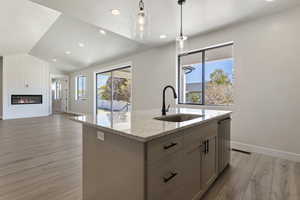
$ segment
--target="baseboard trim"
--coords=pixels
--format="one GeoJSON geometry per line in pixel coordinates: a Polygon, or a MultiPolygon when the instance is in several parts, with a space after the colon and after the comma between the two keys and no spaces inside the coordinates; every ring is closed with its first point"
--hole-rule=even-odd
{"type": "Polygon", "coordinates": [[[7,120],[20,119],[33,118],[44,117],[48,116],[48,113],[44,114],[30,115],[22,115],[10,116],[10,114],[7,118],[7,116],[3,118],[3,117],[2,115],[2,120],[7,120]]]}
{"type": "Polygon", "coordinates": [[[293,153],[291,152],[287,152],[269,148],[253,145],[243,143],[232,141],[231,144],[232,148],[238,149],[244,151],[255,153],[258,153],[267,155],[284,159],[292,161],[300,162],[300,154],[293,153]]]}

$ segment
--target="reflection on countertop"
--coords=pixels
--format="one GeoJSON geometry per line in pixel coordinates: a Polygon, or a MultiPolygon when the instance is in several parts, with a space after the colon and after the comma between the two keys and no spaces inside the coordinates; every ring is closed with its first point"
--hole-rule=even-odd
{"type": "Polygon", "coordinates": [[[85,124],[83,125],[91,126],[98,129],[103,131],[120,135],[142,142],[147,142],[156,138],[164,136],[178,131],[187,128],[199,125],[208,121],[224,117],[231,114],[231,111],[215,110],[200,109],[182,108],[175,108],[170,110],[166,115],[177,114],[189,114],[204,115],[201,117],[190,120],[182,122],[174,122],[160,121],[153,118],[161,116],[161,110],[157,109],[153,110],[149,110],[126,112],[121,112],[99,111],[97,115],[87,115],[72,117],[71,119],[78,122],[85,124]]]}

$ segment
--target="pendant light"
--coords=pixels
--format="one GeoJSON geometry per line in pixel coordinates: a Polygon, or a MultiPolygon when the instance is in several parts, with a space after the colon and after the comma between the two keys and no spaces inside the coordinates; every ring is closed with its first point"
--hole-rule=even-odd
{"type": "Polygon", "coordinates": [[[148,31],[147,24],[148,26],[148,17],[145,9],[145,5],[143,0],[140,0],[139,3],[139,8],[138,13],[136,17],[135,33],[136,37],[139,37],[136,39],[144,40],[146,36],[148,31]]]}
{"type": "Polygon", "coordinates": [[[187,47],[187,41],[188,37],[183,34],[183,4],[187,1],[185,0],[178,0],[178,4],[180,7],[180,31],[179,35],[176,39],[176,45],[178,54],[184,53],[186,51],[187,47]]]}

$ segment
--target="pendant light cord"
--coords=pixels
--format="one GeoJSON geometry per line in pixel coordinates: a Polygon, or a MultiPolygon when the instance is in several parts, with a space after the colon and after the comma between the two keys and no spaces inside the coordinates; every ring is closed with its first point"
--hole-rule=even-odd
{"type": "Polygon", "coordinates": [[[183,36],[183,2],[184,4],[186,0],[178,0],[178,4],[180,5],[180,36],[183,36]]]}
{"type": "Polygon", "coordinates": [[[180,32],[180,36],[183,36],[183,23],[182,25],[183,19],[182,8],[182,4],[180,5],[181,9],[181,23],[180,32]]]}

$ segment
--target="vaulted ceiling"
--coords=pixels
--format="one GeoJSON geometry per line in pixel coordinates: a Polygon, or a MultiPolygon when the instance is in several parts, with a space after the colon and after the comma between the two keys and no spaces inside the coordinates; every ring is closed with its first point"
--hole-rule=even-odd
{"type": "Polygon", "coordinates": [[[49,29],[52,24],[56,21],[60,14],[59,12],[37,4],[27,0],[1,0],[0,4],[0,55],[15,54],[20,53],[29,52],[33,47],[40,39],[49,29]]]}
{"type": "MultiPolygon", "coordinates": [[[[146,9],[150,16],[149,36],[145,40],[141,41],[134,37],[134,22],[139,0],[30,0],[1,0],[0,15],[0,29],[4,34],[0,41],[0,54],[26,51],[35,56],[48,61],[65,71],[73,71],[101,62],[163,44],[174,41],[178,31],[179,11],[176,0],[144,0],[146,9]],[[116,16],[111,14],[111,9],[119,9],[121,14],[116,16]],[[98,30],[106,30],[106,35],[101,34],[98,30]],[[161,39],[159,35],[166,35],[168,38],[161,39]]],[[[184,6],[184,30],[187,35],[192,36],[217,29],[243,21],[268,15],[300,4],[300,0],[275,0],[271,2],[264,0],[188,0],[184,6]]]]}
{"type": "Polygon", "coordinates": [[[110,59],[125,55],[136,51],[145,48],[145,45],[139,43],[109,31],[105,30],[105,34],[101,34],[100,30],[104,31],[104,29],[99,29],[99,27],[85,23],[79,20],[62,14],[59,18],[49,30],[41,39],[30,52],[30,54],[48,61],[55,63],[55,65],[65,71],[83,68],[95,63],[106,61],[110,59]]]}
{"type": "MultiPolygon", "coordinates": [[[[186,0],[184,7],[184,26],[185,32],[189,35],[193,35],[222,27],[226,25],[250,18],[263,16],[295,5],[300,4],[299,0],[273,0],[273,2],[269,2],[265,0],[186,0]]],[[[131,39],[133,35],[132,31],[134,26],[133,22],[137,13],[139,0],[52,0],[31,0],[64,13],[96,26],[101,27],[131,39]],[[112,16],[111,9],[119,9],[121,14],[117,16],[112,16]]],[[[162,43],[159,37],[162,33],[168,35],[167,41],[174,40],[178,31],[179,13],[179,8],[177,4],[177,0],[144,0],[146,8],[150,15],[150,36],[145,43],[149,44],[156,43],[162,43]]]]}

